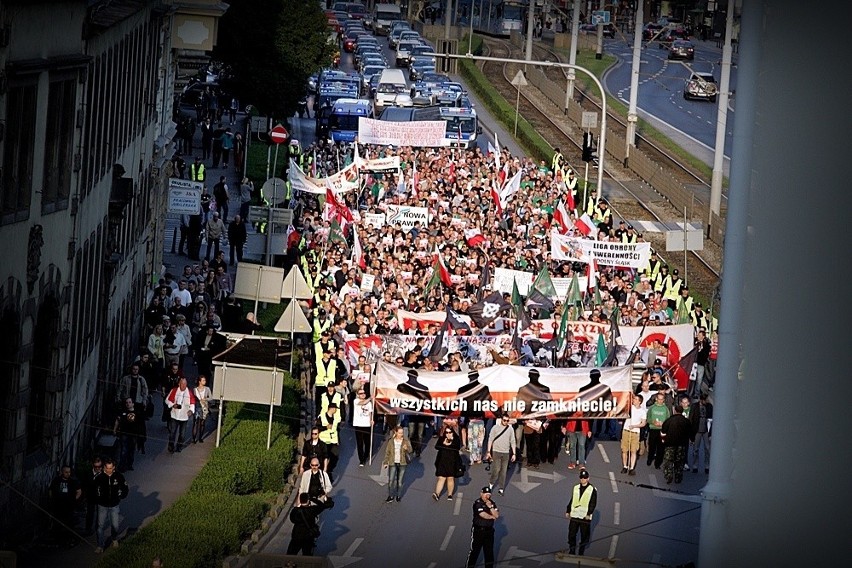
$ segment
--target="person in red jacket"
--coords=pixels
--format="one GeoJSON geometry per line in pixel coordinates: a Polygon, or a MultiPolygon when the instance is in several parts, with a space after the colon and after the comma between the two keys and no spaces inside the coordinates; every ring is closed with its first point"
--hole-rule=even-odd
{"type": "Polygon", "coordinates": [[[180,452],[185,444],[185,430],[190,417],[194,416],[197,401],[195,396],[187,386],[187,379],[182,377],[179,381],[178,386],[171,390],[165,400],[166,405],[170,410],[170,418],[172,426],[168,449],[169,453],[180,452]]]}

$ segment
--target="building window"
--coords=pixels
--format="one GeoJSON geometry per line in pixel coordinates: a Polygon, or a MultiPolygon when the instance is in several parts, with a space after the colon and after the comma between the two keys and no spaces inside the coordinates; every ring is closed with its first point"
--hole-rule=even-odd
{"type": "Polygon", "coordinates": [[[50,83],[45,136],[44,181],[42,196],[42,213],[46,214],[67,208],[70,191],[73,166],[73,146],[75,127],[76,99],[76,81],[72,78],[54,80],[50,83]]]}
{"type": "Polygon", "coordinates": [[[0,193],[2,193],[2,211],[0,217],[2,225],[28,219],[32,192],[33,162],[37,105],[38,84],[34,81],[10,86],[6,96],[6,132],[4,141],[2,178],[0,178],[0,193]]]}

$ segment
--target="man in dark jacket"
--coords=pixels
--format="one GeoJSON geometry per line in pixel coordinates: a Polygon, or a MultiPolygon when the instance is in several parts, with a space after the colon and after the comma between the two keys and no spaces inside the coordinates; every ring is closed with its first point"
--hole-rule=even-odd
{"type": "Polygon", "coordinates": [[[104,461],[103,472],[96,476],[93,482],[94,496],[98,509],[97,544],[96,553],[101,553],[106,545],[106,529],[109,522],[111,529],[112,547],[118,547],[119,521],[119,503],[129,494],[129,488],[123,475],[117,472],[115,461],[109,458],[104,461]]]}
{"type": "Polygon", "coordinates": [[[674,408],[674,414],[663,422],[661,429],[661,436],[665,447],[663,469],[667,484],[676,483],[681,483],[683,475],[684,464],[686,463],[686,453],[692,433],[692,426],[687,418],[683,417],[683,408],[677,404],[674,408]]]}
{"type": "Polygon", "coordinates": [[[320,532],[317,520],[322,511],[333,506],[333,501],[329,500],[321,501],[311,499],[308,493],[304,492],[299,495],[297,502],[290,513],[289,518],[293,525],[292,537],[287,550],[287,555],[294,555],[301,551],[304,556],[313,556],[315,544],[320,532]]]}
{"type": "Polygon", "coordinates": [[[240,215],[236,215],[228,227],[228,237],[230,250],[229,263],[233,267],[235,255],[237,262],[242,262],[243,254],[243,249],[247,239],[247,233],[246,226],[240,215]]]}
{"type": "Polygon", "coordinates": [[[693,441],[693,458],[692,462],[693,466],[692,472],[697,474],[699,459],[699,446],[703,444],[704,448],[704,463],[705,473],[709,473],[711,438],[711,429],[713,414],[713,405],[709,402],[707,393],[700,393],[698,402],[693,403],[689,415],[692,427],[693,441]]]}
{"type": "Polygon", "coordinates": [[[68,543],[73,545],[77,543],[74,533],[74,511],[78,502],[82,495],[82,490],[80,482],[72,476],[71,466],[65,465],[61,469],[60,474],[55,478],[50,487],[50,492],[56,518],[56,534],[58,539],[64,537],[68,539],[68,543]]]}

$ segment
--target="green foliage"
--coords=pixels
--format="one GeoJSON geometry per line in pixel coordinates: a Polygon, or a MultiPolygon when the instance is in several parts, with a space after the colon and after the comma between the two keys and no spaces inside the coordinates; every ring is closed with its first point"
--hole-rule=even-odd
{"type": "Polygon", "coordinates": [[[213,58],[226,64],[232,76],[222,81],[225,88],[232,92],[244,103],[251,103],[264,114],[282,118],[294,114],[297,102],[304,94],[308,76],[329,63],[335,47],[328,43],[330,31],[319,3],[300,0],[231,0],[229,9],[220,20],[218,41],[213,58]]]}
{"type": "Polygon", "coordinates": [[[284,371],[284,396],[282,406],[276,407],[273,414],[272,443],[270,450],[266,450],[268,406],[233,402],[227,404],[222,426],[222,445],[215,449],[188,491],[171,506],[133,536],[125,540],[119,549],[109,549],[97,564],[97,568],[148,568],[154,557],[159,556],[167,566],[202,568],[218,565],[227,556],[238,552],[242,542],[255,529],[284,483],[295,454],[295,433],[298,427],[298,404],[297,383],[284,371]]]}

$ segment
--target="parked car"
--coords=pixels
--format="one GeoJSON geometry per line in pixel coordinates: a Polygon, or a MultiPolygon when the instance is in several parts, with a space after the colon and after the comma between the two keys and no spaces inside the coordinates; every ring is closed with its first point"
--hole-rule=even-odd
{"type": "Polygon", "coordinates": [[[683,97],[688,100],[693,99],[703,99],[712,102],[717,102],[718,87],[715,79],[711,73],[692,73],[690,78],[686,82],[683,93],[683,97]]]}
{"type": "Polygon", "coordinates": [[[693,43],[687,40],[682,40],[678,39],[671,42],[668,55],[668,59],[671,60],[677,59],[694,60],[695,54],[695,47],[693,43]]]}

